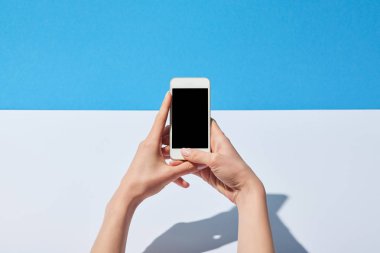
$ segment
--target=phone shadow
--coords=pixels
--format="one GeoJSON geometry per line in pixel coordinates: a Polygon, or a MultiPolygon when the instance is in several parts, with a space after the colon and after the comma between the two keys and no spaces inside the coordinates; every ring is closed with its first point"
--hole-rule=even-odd
{"type": "MultiPolygon", "coordinates": [[[[144,253],[155,253],[159,252],[172,253],[200,253],[215,249],[237,240],[238,228],[238,217],[237,208],[235,207],[227,211],[216,215],[206,219],[186,223],[182,222],[174,225],[158,237],[145,249],[144,253]]],[[[288,196],[280,194],[267,194],[267,200],[268,208],[275,248],[277,253],[304,253],[308,251],[299,243],[279,217],[277,213],[286,200],[288,196]]]]}

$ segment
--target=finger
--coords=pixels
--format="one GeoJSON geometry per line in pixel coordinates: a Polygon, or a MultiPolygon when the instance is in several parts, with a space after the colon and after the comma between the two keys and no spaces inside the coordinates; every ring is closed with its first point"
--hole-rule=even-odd
{"type": "Polygon", "coordinates": [[[194,172],[198,170],[197,169],[196,165],[190,162],[186,161],[176,166],[169,166],[169,173],[171,177],[175,179],[180,177],[194,172]]]}
{"type": "Polygon", "coordinates": [[[166,125],[162,133],[162,137],[163,136],[169,135],[170,131],[170,125],[166,125]]]}
{"type": "Polygon", "coordinates": [[[202,164],[206,165],[211,168],[215,168],[218,165],[219,161],[219,155],[216,153],[212,153],[206,152],[199,150],[186,148],[182,148],[184,149],[181,149],[181,153],[186,160],[191,162],[193,163],[202,164]]]}
{"type": "Polygon", "coordinates": [[[233,197],[233,190],[216,177],[214,173],[208,168],[193,174],[201,178],[211,186],[227,197],[232,201],[233,197]]]}
{"type": "Polygon", "coordinates": [[[162,133],[162,144],[167,145],[169,145],[170,139],[170,125],[169,125],[165,126],[165,127],[162,133]]]}
{"type": "Polygon", "coordinates": [[[228,138],[220,128],[216,121],[213,119],[212,118],[211,129],[211,147],[214,148],[212,147],[216,148],[217,145],[224,142],[229,140],[228,138]]]}
{"type": "Polygon", "coordinates": [[[166,145],[170,145],[170,136],[168,135],[163,135],[162,140],[162,144],[166,145]]]}
{"type": "Polygon", "coordinates": [[[160,139],[164,130],[165,125],[168,114],[170,108],[171,100],[171,96],[170,92],[167,92],[163,101],[160,109],[158,113],[157,114],[150,132],[148,136],[148,138],[149,138],[156,141],[160,139]]]}
{"type": "Polygon", "coordinates": [[[221,129],[217,123],[215,119],[211,118],[211,133],[214,133],[218,135],[224,135],[224,133],[221,129]]]}
{"type": "Polygon", "coordinates": [[[183,163],[185,161],[177,160],[170,160],[168,164],[168,165],[173,166],[177,166],[183,163]]]}
{"type": "Polygon", "coordinates": [[[194,172],[193,174],[204,180],[204,181],[208,183],[212,186],[214,187],[215,185],[213,183],[214,181],[210,179],[214,176],[213,174],[209,168],[208,168],[206,169],[205,169],[201,171],[194,172]]]}
{"type": "Polygon", "coordinates": [[[206,169],[204,170],[197,172],[199,173],[194,173],[194,174],[202,179],[206,182],[211,186],[215,188],[216,189],[218,188],[217,185],[218,180],[215,175],[214,175],[210,169],[206,169]]]}
{"type": "Polygon", "coordinates": [[[188,182],[181,177],[180,177],[173,182],[180,186],[184,188],[188,188],[190,185],[188,182]]]}
{"type": "MultiPolygon", "coordinates": [[[[170,160],[168,163],[168,165],[172,166],[176,166],[183,163],[185,161],[179,160],[170,160]]],[[[206,168],[208,168],[208,166],[204,164],[199,164],[193,163],[196,168],[198,171],[202,170],[206,168]]]]}
{"type": "Polygon", "coordinates": [[[169,146],[165,146],[161,148],[162,155],[166,158],[170,158],[170,148],[169,146]]]}

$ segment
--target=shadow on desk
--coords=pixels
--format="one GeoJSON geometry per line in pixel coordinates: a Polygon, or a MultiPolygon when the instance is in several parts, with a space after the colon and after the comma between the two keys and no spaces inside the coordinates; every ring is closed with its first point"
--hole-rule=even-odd
{"type": "MultiPolygon", "coordinates": [[[[238,228],[238,215],[236,206],[228,211],[216,215],[209,218],[197,221],[185,223],[178,223],[174,225],[152,242],[143,253],[159,253],[163,252],[168,253],[200,253],[215,249],[237,240],[238,228]]],[[[267,201],[271,225],[276,251],[278,253],[304,253],[308,251],[300,244],[285,225],[280,219],[277,213],[287,198],[287,196],[279,194],[267,194],[267,201]]]]}

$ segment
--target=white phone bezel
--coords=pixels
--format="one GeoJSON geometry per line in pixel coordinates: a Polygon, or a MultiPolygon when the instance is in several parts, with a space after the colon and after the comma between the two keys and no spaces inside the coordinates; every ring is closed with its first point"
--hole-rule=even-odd
{"type": "MultiPolygon", "coordinates": [[[[210,152],[210,116],[211,118],[210,111],[210,83],[209,79],[205,78],[173,78],[170,82],[170,92],[172,95],[172,89],[175,88],[207,88],[208,90],[208,147],[206,148],[197,148],[195,149],[203,151],[207,152],[210,152]]],[[[184,160],[179,148],[172,148],[172,127],[170,127],[170,158],[174,160],[184,160]]],[[[170,126],[172,126],[172,122],[171,111],[170,109],[170,126]]]]}

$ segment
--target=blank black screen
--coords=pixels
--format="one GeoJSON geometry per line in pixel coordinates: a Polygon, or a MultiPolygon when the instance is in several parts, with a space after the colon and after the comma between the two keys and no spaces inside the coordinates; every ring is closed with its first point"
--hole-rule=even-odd
{"type": "Polygon", "coordinates": [[[208,148],[208,88],[172,88],[172,106],[171,110],[172,132],[172,148],[208,148]]]}

